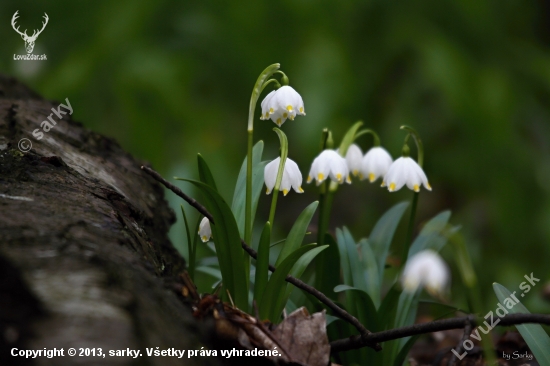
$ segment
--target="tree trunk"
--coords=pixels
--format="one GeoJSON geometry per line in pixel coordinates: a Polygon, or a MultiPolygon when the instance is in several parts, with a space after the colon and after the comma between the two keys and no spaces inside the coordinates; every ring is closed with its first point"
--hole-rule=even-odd
{"type": "Polygon", "coordinates": [[[200,348],[197,338],[197,330],[190,309],[172,289],[184,267],[184,261],[171,244],[166,233],[176,218],[163,198],[163,190],[155,181],[140,170],[142,164],[127,153],[113,140],[90,131],[72,120],[68,112],[60,120],[57,115],[68,110],[59,107],[60,103],[47,101],[14,79],[0,76],[0,365],[83,365],[150,365],[213,364],[214,360],[207,358],[147,357],[146,348],[187,350],[200,348]],[[23,350],[64,349],[64,357],[48,358],[43,356],[32,359],[10,356],[13,348],[23,350]],[[109,350],[140,350],[141,356],[136,358],[109,356],[109,350]],[[34,145],[29,152],[21,153],[17,142],[26,137],[34,145]],[[96,356],[79,356],[81,349],[95,349],[96,356]],[[76,348],[77,356],[68,355],[69,348],[76,348]],[[41,132],[43,136],[39,141],[35,136],[41,132]],[[105,356],[98,356],[98,347],[105,356]]]}

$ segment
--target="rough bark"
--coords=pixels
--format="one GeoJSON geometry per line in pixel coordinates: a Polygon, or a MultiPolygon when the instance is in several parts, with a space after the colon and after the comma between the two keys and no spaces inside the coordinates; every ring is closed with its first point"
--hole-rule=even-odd
{"type": "Polygon", "coordinates": [[[155,181],[140,170],[142,164],[127,153],[113,140],[90,131],[66,115],[60,120],[53,116],[57,124],[38,141],[31,135],[60,103],[45,100],[14,79],[0,76],[0,365],[30,364],[45,365],[99,364],[104,365],[152,365],[211,364],[210,358],[196,358],[184,361],[170,357],[146,357],[146,347],[198,349],[197,332],[190,310],[170,288],[184,268],[184,261],[172,246],[167,236],[168,227],[176,220],[163,197],[163,190],[155,181]],[[135,359],[127,357],[68,357],[66,351],[70,348],[102,348],[104,352],[126,349],[141,350],[143,356],[135,359]],[[23,349],[64,348],[66,357],[49,359],[41,357],[31,361],[8,355],[13,347],[23,349]],[[32,141],[33,147],[29,153],[20,153],[17,142],[24,137],[32,141]]]}

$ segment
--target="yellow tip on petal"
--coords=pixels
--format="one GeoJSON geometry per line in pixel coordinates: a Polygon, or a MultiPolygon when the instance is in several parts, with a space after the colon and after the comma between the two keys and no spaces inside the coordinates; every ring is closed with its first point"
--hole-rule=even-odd
{"type": "Polygon", "coordinates": [[[277,125],[280,126],[281,126],[282,122],[281,118],[278,118],[276,121],[277,125]]]}
{"type": "Polygon", "coordinates": [[[431,191],[432,189],[431,185],[428,183],[426,183],[426,188],[431,191]]]}
{"type": "Polygon", "coordinates": [[[383,180],[381,184],[381,187],[385,187],[386,186],[386,182],[383,180]]]}
{"type": "Polygon", "coordinates": [[[394,183],[390,183],[389,187],[389,191],[391,192],[395,191],[396,184],[394,183]]]}
{"type": "Polygon", "coordinates": [[[416,184],[413,186],[413,190],[416,192],[419,192],[420,189],[418,184],[416,184]]]}
{"type": "Polygon", "coordinates": [[[288,193],[288,190],[287,189],[283,189],[283,193],[285,197],[288,193]]]}
{"type": "Polygon", "coordinates": [[[305,191],[301,188],[303,187],[299,187],[299,192],[302,193],[305,191]]]}
{"type": "Polygon", "coordinates": [[[287,111],[292,112],[293,111],[293,107],[290,105],[289,105],[286,107],[287,111]]]}
{"type": "Polygon", "coordinates": [[[324,174],[322,173],[318,173],[317,179],[319,182],[323,180],[324,180],[324,174]]]}
{"type": "Polygon", "coordinates": [[[363,174],[359,174],[359,177],[362,181],[364,178],[363,174]]]}
{"type": "Polygon", "coordinates": [[[307,183],[310,183],[312,181],[312,177],[310,176],[308,176],[307,179],[307,183]]]}
{"type": "Polygon", "coordinates": [[[358,174],[359,174],[357,169],[355,169],[355,171],[354,169],[352,173],[353,175],[354,176],[358,176],[358,174]]]}
{"type": "MultiPolygon", "coordinates": [[[[376,178],[374,173],[369,173],[369,180],[371,183],[375,181],[375,177],[376,178]]],[[[385,185],[384,181],[383,183],[383,187],[385,185]]]]}
{"type": "Polygon", "coordinates": [[[294,120],[295,116],[294,115],[290,115],[289,119],[292,121],[294,120]]]}
{"type": "Polygon", "coordinates": [[[349,175],[346,177],[346,183],[351,184],[351,179],[349,175]]]}
{"type": "Polygon", "coordinates": [[[266,194],[270,194],[271,191],[268,189],[266,189],[266,194]]]}
{"type": "Polygon", "coordinates": [[[302,107],[299,108],[300,113],[304,113],[304,108],[302,107]]]}
{"type": "Polygon", "coordinates": [[[337,175],[336,173],[336,177],[339,183],[340,182],[342,181],[342,174],[338,173],[337,175]]]}
{"type": "Polygon", "coordinates": [[[206,236],[202,236],[201,239],[203,242],[207,242],[208,241],[208,237],[206,236]]]}
{"type": "Polygon", "coordinates": [[[273,114],[274,113],[274,109],[272,108],[269,109],[269,114],[273,114]]]}
{"type": "Polygon", "coordinates": [[[287,118],[288,116],[287,112],[286,114],[285,112],[283,115],[284,118],[287,118]]]}

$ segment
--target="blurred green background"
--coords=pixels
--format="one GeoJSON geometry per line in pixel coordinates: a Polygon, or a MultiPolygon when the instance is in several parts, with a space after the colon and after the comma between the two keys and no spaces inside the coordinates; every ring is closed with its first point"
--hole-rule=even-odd
{"type": "MultiPolygon", "coordinates": [[[[282,125],[290,143],[290,157],[298,163],[305,178],[318,149],[322,127],[331,128],[337,142],[352,123],[360,119],[379,132],[384,146],[397,158],[405,135],[398,128],[405,123],[417,128],[425,144],[425,169],[434,191],[420,194],[418,223],[448,208],[453,211],[452,224],[461,224],[489,305],[496,302],[490,283],[497,281],[514,290],[527,272],[547,280],[550,249],[550,9],[549,1],[443,1],[429,0],[405,2],[377,1],[168,1],[7,1],[0,2],[2,49],[0,71],[19,78],[50,100],[70,99],[75,112],[73,117],[89,128],[116,139],[129,152],[148,161],[165,176],[196,176],[196,153],[200,151],[211,166],[223,194],[230,202],[239,167],[246,152],[246,126],[250,92],[259,73],[268,65],[279,61],[294,87],[304,98],[307,115],[282,125]],[[21,30],[39,28],[45,11],[51,20],[36,42],[34,54],[47,54],[47,61],[13,61],[13,54],[25,54],[23,42],[10,26],[10,18],[19,9],[21,30]]],[[[368,235],[377,218],[395,202],[412,198],[407,189],[391,194],[374,183],[356,182],[338,191],[330,229],[347,224],[357,238],[368,235]]],[[[317,188],[304,183],[305,194],[281,197],[276,220],[282,236],[303,208],[317,197],[317,188]]],[[[260,121],[256,110],[255,138],[266,141],[265,159],[276,158],[278,145],[272,122],[260,121]]],[[[540,296],[543,284],[525,300],[533,312],[549,310],[540,296]]],[[[184,251],[183,227],[178,209],[178,221],[171,234],[175,245],[184,251]]],[[[266,220],[271,199],[262,198],[259,209],[260,221],[266,220]]],[[[461,282],[454,272],[455,295],[460,298],[461,282]]],[[[372,141],[363,137],[359,142],[364,151],[371,146],[372,141]]],[[[180,203],[172,193],[166,195],[175,209],[180,203]]],[[[445,259],[453,265],[452,252],[444,251],[445,259]]]]}

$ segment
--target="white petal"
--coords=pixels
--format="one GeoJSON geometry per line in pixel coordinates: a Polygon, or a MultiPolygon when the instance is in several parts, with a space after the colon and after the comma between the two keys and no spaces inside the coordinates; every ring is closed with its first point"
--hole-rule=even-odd
{"type": "Polygon", "coordinates": [[[280,157],[278,157],[266,165],[264,169],[264,181],[266,185],[267,189],[267,194],[271,193],[275,185],[276,181],[277,174],[280,162],[280,157]]]}
{"type": "Polygon", "coordinates": [[[260,119],[264,120],[269,118],[269,109],[268,107],[269,101],[273,96],[275,93],[275,89],[268,94],[266,96],[263,100],[261,104],[262,115],[260,119]]]}
{"type": "Polygon", "coordinates": [[[210,222],[205,216],[201,221],[199,225],[199,229],[198,233],[201,239],[201,241],[206,242],[212,237],[210,222]]]}
{"type": "Polygon", "coordinates": [[[302,182],[302,175],[297,164],[293,161],[291,159],[287,158],[287,162],[285,165],[285,173],[287,173],[291,182],[292,188],[298,193],[303,193],[303,189],[301,188],[302,182]]]}
{"type": "Polygon", "coordinates": [[[363,156],[361,149],[355,144],[351,144],[349,147],[345,157],[349,170],[355,176],[359,175],[361,168],[361,164],[363,156]]]}

